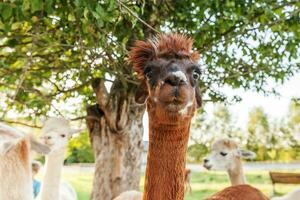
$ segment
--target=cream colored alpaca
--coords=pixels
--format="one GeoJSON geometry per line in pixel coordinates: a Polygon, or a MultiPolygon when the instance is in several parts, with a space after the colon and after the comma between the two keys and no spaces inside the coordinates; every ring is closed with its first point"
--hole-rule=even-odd
{"type": "Polygon", "coordinates": [[[244,158],[255,158],[256,154],[253,152],[239,149],[237,143],[232,140],[228,139],[220,139],[213,143],[211,152],[204,160],[204,167],[209,170],[219,170],[223,171],[223,170],[227,171],[231,182],[231,185],[235,185],[246,184],[245,176],[244,175],[242,163],[241,159],[244,158]]]}
{"type": "Polygon", "coordinates": [[[293,191],[285,195],[280,197],[275,197],[271,199],[273,200],[299,200],[300,198],[300,188],[298,188],[293,191]]]}
{"type": "Polygon", "coordinates": [[[142,193],[138,191],[132,190],[131,191],[127,191],[122,193],[117,197],[113,200],[142,200],[142,193]]]}
{"type": "Polygon", "coordinates": [[[239,149],[237,143],[232,140],[228,139],[220,139],[213,143],[211,153],[204,160],[204,167],[209,170],[227,170],[232,186],[228,187],[221,191],[206,199],[207,200],[223,200],[227,199],[234,200],[267,200],[268,198],[261,192],[257,189],[249,185],[246,185],[246,181],[243,170],[241,159],[244,158],[255,158],[256,154],[253,152],[239,149]]]}
{"type": "Polygon", "coordinates": [[[65,183],[61,183],[61,173],[67,146],[69,138],[75,133],[81,132],[79,130],[75,130],[71,129],[69,123],[66,119],[60,118],[49,118],[45,123],[42,130],[42,137],[45,141],[45,144],[50,147],[51,151],[46,157],[45,169],[45,173],[43,179],[40,193],[36,199],[43,200],[76,200],[77,196],[75,190],[69,185],[65,183]]]}
{"type": "Polygon", "coordinates": [[[31,163],[30,156],[30,148],[40,153],[45,153],[49,152],[49,148],[46,146],[39,143],[31,136],[25,134],[19,130],[13,128],[3,124],[0,124],[0,200],[33,200],[32,181],[31,163]]]}

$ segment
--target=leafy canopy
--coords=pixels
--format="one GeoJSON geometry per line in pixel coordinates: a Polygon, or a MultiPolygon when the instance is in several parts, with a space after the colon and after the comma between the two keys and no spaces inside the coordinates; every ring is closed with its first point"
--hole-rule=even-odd
{"type": "Polygon", "coordinates": [[[82,111],[86,104],[94,102],[94,95],[92,90],[89,86],[93,78],[100,77],[107,79],[113,84],[112,93],[123,91],[126,96],[128,89],[136,84],[135,77],[125,60],[128,48],[135,39],[141,39],[155,33],[154,29],[161,32],[178,32],[185,33],[195,39],[195,46],[200,52],[202,56],[200,62],[203,68],[202,81],[200,85],[208,100],[223,101],[227,98],[221,93],[220,88],[225,85],[235,88],[255,89],[259,91],[272,92],[266,85],[269,78],[279,81],[283,81],[294,74],[299,70],[300,18],[300,2],[296,0],[237,0],[211,0],[203,1],[193,0],[179,1],[107,0],[91,1],[81,0],[68,1],[60,0],[4,0],[0,5],[0,113],[2,117],[6,116],[11,117],[13,112],[20,113],[21,117],[32,118],[52,112],[59,112],[70,117],[82,115],[82,111]],[[64,106],[75,99],[80,100],[70,107],[64,106]]]}

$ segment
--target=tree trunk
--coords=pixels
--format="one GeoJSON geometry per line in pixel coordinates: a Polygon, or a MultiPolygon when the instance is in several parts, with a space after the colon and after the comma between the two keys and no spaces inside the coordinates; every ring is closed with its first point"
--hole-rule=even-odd
{"type": "Polygon", "coordinates": [[[91,142],[95,157],[95,171],[93,184],[93,188],[91,196],[91,200],[111,200],[122,192],[124,191],[133,189],[138,190],[139,188],[141,161],[142,152],[143,148],[142,137],[143,132],[142,119],[145,108],[134,103],[134,94],[130,92],[117,92],[116,95],[110,94],[107,93],[103,83],[99,78],[93,82],[93,87],[96,93],[98,104],[87,107],[87,125],[89,130],[91,142]]]}

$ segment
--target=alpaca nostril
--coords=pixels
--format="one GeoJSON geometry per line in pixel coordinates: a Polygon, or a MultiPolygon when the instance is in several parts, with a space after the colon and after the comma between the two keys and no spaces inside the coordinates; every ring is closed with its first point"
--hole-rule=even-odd
{"type": "Polygon", "coordinates": [[[209,160],[208,159],[204,159],[204,163],[208,163],[209,160]]]}
{"type": "Polygon", "coordinates": [[[186,84],[186,80],[183,78],[179,76],[173,75],[174,74],[170,75],[166,78],[164,82],[167,84],[171,85],[172,86],[177,86],[186,84]]]}
{"type": "Polygon", "coordinates": [[[168,84],[172,86],[177,86],[178,84],[178,83],[175,78],[171,77],[169,77],[164,81],[167,85],[168,84]]]}

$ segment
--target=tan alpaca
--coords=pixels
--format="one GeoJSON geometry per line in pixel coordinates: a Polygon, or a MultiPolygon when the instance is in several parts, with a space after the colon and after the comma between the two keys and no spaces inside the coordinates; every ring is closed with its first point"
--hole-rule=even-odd
{"type": "Polygon", "coordinates": [[[68,141],[74,133],[80,132],[82,130],[75,130],[71,129],[69,123],[66,119],[60,118],[49,118],[45,123],[42,130],[42,137],[44,140],[46,145],[48,145],[51,151],[46,157],[45,169],[45,173],[43,179],[40,193],[37,198],[39,200],[76,200],[77,196],[75,190],[69,185],[65,183],[61,183],[61,173],[65,156],[68,141]]]}
{"type": "Polygon", "coordinates": [[[49,153],[49,148],[39,143],[31,136],[25,134],[19,130],[16,129],[0,123],[0,200],[33,200],[31,165],[30,154],[30,148],[40,153],[49,153]]]}
{"type": "Polygon", "coordinates": [[[204,160],[204,167],[209,170],[223,170],[227,171],[229,176],[232,187],[229,187],[217,193],[211,197],[206,200],[221,200],[225,199],[236,200],[263,200],[268,199],[265,195],[255,188],[249,185],[246,185],[246,180],[244,175],[242,163],[241,158],[255,158],[256,154],[253,152],[239,149],[237,143],[230,139],[220,139],[213,143],[211,152],[204,160]]]}
{"type": "Polygon", "coordinates": [[[142,192],[137,191],[133,190],[129,191],[127,191],[122,193],[117,197],[112,200],[141,200],[142,198],[142,192]]]}
{"type": "Polygon", "coordinates": [[[140,85],[135,98],[137,103],[146,103],[149,117],[149,149],[147,159],[146,175],[143,200],[184,200],[185,180],[184,182],[186,155],[191,120],[197,107],[201,106],[201,98],[198,87],[198,81],[200,77],[200,69],[197,63],[199,57],[198,53],[192,50],[193,40],[185,36],[177,34],[163,34],[145,41],[137,41],[129,54],[129,60],[138,76],[140,85]]]}

